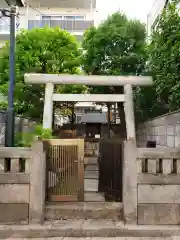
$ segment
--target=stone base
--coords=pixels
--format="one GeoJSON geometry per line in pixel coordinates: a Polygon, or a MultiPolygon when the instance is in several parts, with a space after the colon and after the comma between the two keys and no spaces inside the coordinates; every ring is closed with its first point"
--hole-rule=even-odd
{"type": "MultiPolygon", "coordinates": [[[[166,237],[158,238],[154,237],[156,238],[143,237],[139,238],[140,237],[111,237],[113,238],[106,237],[108,238],[101,237],[95,238],[97,237],[88,238],[90,237],[85,238],[77,237],[78,238],[74,237],[76,238],[68,237],[56,237],[48,239],[46,238],[33,238],[33,240],[178,240],[176,236],[176,238],[166,237]]],[[[22,238],[16,238],[16,240],[22,240],[22,238]]],[[[29,238],[23,238],[23,240],[29,240],[29,238]]],[[[5,238],[7,239],[5,240],[12,240],[12,238],[7,238],[9,239],[5,238]]]]}
{"type": "Polygon", "coordinates": [[[179,225],[180,223],[180,204],[138,204],[138,224],[147,225],[179,225]]]}
{"type": "Polygon", "coordinates": [[[28,224],[29,212],[29,204],[23,203],[0,203],[0,224],[28,224]]]}
{"type": "Polygon", "coordinates": [[[45,213],[46,220],[51,220],[72,219],[108,219],[113,220],[111,219],[117,220],[121,220],[123,219],[122,214],[122,205],[121,203],[101,202],[87,202],[81,203],[76,202],[74,203],[66,203],[48,204],[46,207],[46,215],[45,213]]]}
{"type": "MultiPolygon", "coordinates": [[[[136,240],[145,239],[149,236],[149,240],[153,238],[160,240],[163,239],[173,240],[172,236],[180,236],[180,227],[158,227],[146,226],[148,227],[142,226],[124,226],[121,222],[117,222],[101,220],[79,220],[81,221],[73,220],[69,220],[67,221],[59,221],[47,222],[43,225],[39,225],[19,226],[15,225],[9,226],[0,226],[0,239],[7,238],[30,238],[34,239],[39,238],[56,238],[60,239],[63,237],[74,237],[78,238],[89,237],[95,237],[96,239],[99,237],[103,238],[108,237],[124,237],[123,239],[129,240],[128,238],[136,240]]],[[[176,238],[179,239],[179,237],[176,238]]]]}

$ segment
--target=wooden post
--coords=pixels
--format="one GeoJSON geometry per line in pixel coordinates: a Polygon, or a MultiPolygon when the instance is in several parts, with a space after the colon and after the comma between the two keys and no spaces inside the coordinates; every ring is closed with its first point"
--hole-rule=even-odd
{"type": "Polygon", "coordinates": [[[78,139],[78,170],[79,182],[80,186],[78,200],[82,202],[84,201],[84,139],[78,139]]]}
{"type": "Polygon", "coordinates": [[[44,107],[43,120],[43,128],[46,129],[51,129],[52,131],[53,112],[53,98],[54,84],[50,83],[47,83],[45,89],[44,107]]]}
{"type": "Polygon", "coordinates": [[[127,141],[129,140],[136,141],[135,126],[134,108],[133,105],[133,97],[132,86],[131,84],[127,84],[124,86],[125,100],[125,113],[126,125],[127,137],[127,141]]]}

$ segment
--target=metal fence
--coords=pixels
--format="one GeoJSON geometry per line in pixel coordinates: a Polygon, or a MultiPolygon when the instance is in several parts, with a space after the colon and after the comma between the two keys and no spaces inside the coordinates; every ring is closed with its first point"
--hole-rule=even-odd
{"type": "Polygon", "coordinates": [[[122,159],[122,147],[123,145],[122,140],[118,139],[102,139],[100,142],[100,149],[98,163],[99,161],[99,191],[103,193],[104,193],[106,201],[117,201],[122,202],[122,159]]]}
{"type": "MultiPolygon", "coordinates": [[[[34,126],[36,122],[29,119],[24,118],[20,117],[16,117],[15,120],[15,133],[28,132],[33,130],[34,128],[34,126]]],[[[4,146],[5,142],[5,138],[6,122],[6,112],[2,111],[0,111],[0,146],[4,146]]]]}

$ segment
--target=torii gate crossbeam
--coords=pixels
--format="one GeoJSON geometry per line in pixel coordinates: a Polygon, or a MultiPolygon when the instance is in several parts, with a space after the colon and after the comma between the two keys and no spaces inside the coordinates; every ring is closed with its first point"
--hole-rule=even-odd
{"type": "Polygon", "coordinates": [[[48,83],[57,84],[68,84],[66,85],[72,84],[70,85],[76,84],[85,85],[89,85],[96,86],[94,85],[109,86],[122,86],[126,84],[130,84],[136,86],[143,86],[152,85],[152,78],[148,76],[109,76],[89,75],[87,76],[83,75],[79,75],[59,74],[25,74],[24,76],[25,82],[33,84],[44,84],[48,83]]]}
{"type": "Polygon", "coordinates": [[[100,102],[124,102],[125,114],[126,126],[127,136],[127,140],[135,140],[135,124],[133,103],[132,86],[147,86],[153,84],[152,77],[148,76],[139,76],[141,77],[133,76],[93,76],[95,75],[87,76],[77,75],[59,74],[25,74],[24,78],[26,83],[35,84],[46,84],[44,104],[43,125],[44,128],[52,129],[53,101],[58,101],[62,102],[69,101],[100,102]],[[60,94],[54,93],[54,84],[73,84],[86,85],[117,86],[124,86],[124,94],[115,94],[111,95],[105,94],[60,94]]]}

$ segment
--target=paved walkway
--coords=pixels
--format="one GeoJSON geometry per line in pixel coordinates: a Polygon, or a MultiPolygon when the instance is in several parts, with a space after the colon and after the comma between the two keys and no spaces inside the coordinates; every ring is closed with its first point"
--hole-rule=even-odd
{"type": "MultiPolygon", "coordinates": [[[[88,238],[73,238],[69,237],[61,238],[62,237],[58,238],[58,237],[56,238],[33,238],[33,240],[176,240],[176,238],[171,237],[163,238],[159,237],[161,238],[157,238],[141,237],[125,237],[109,238],[93,238],[95,237],[91,238],[90,237],[88,238]]],[[[21,239],[23,238],[15,238],[17,239],[12,238],[9,238],[5,240],[23,240],[21,239]]],[[[23,239],[24,240],[30,240],[26,238],[24,238],[23,239]]],[[[178,237],[177,240],[179,239],[178,237]]]]}
{"type": "Polygon", "coordinates": [[[68,240],[72,239],[76,240],[80,239],[95,240],[103,240],[107,239],[112,240],[164,240],[180,240],[180,226],[155,226],[129,225],[125,225],[121,222],[110,221],[100,220],[61,220],[59,221],[45,222],[45,225],[37,225],[39,224],[31,225],[12,225],[0,226],[0,239],[12,239],[10,238],[23,239],[29,238],[34,239],[38,238],[41,239],[51,239],[68,240]],[[172,237],[176,235],[178,237],[172,237]]]}

